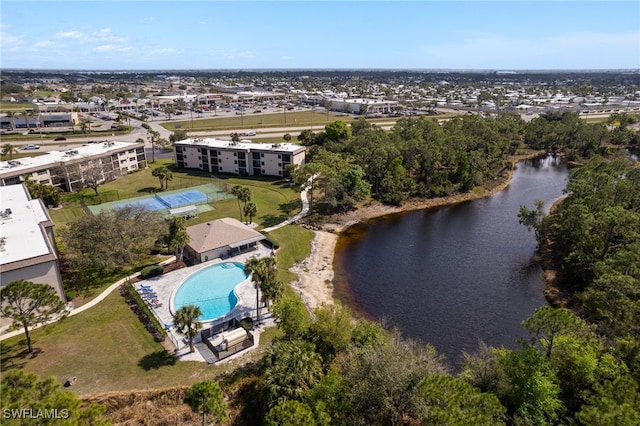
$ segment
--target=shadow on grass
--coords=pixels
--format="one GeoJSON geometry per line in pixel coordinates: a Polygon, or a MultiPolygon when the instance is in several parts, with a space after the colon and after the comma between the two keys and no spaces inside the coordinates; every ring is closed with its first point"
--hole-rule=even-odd
{"type": "Polygon", "coordinates": [[[11,344],[4,342],[0,343],[0,352],[2,361],[0,364],[0,371],[5,372],[12,369],[21,369],[26,365],[27,360],[36,358],[43,351],[39,348],[33,348],[33,352],[29,353],[27,350],[26,339],[21,339],[11,344]]]}
{"type": "Polygon", "coordinates": [[[279,205],[279,210],[285,214],[285,215],[290,216],[290,215],[292,211],[301,209],[301,203],[300,199],[296,199],[290,201],[286,203],[283,203],[279,205]]]}
{"type": "Polygon", "coordinates": [[[137,192],[142,193],[154,193],[161,192],[161,190],[157,187],[147,187],[137,190],[137,192]]]}
{"type": "Polygon", "coordinates": [[[177,360],[172,354],[165,350],[161,350],[144,356],[140,360],[137,365],[146,371],[153,369],[158,369],[164,366],[170,366],[175,364],[177,360]]]}
{"type": "Polygon", "coordinates": [[[270,215],[266,215],[266,216],[261,217],[262,225],[265,228],[271,227],[276,225],[282,222],[288,218],[288,216],[281,215],[281,216],[270,215]]]}

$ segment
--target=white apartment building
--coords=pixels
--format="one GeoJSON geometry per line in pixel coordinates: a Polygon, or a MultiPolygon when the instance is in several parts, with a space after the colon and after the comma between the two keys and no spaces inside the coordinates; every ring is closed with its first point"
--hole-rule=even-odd
{"type": "Polygon", "coordinates": [[[32,199],[24,185],[0,186],[0,286],[4,287],[13,281],[24,280],[52,286],[62,300],[66,301],[64,294],[60,272],[58,255],[55,245],[53,230],[53,223],[45,207],[40,199],[32,199]]]}
{"type": "Polygon", "coordinates": [[[180,169],[197,169],[212,173],[221,173],[234,174],[242,176],[286,176],[286,167],[290,164],[305,165],[305,146],[288,143],[266,144],[254,143],[247,140],[239,142],[228,141],[209,138],[198,138],[179,141],[174,143],[175,151],[175,164],[180,169]]]}
{"type": "Polygon", "coordinates": [[[369,114],[376,114],[389,113],[398,105],[398,101],[387,101],[375,99],[355,98],[350,99],[330,98],[331,106],[331,110],[364,115],[369,114]]]}
{"type": "Polygon", "coordinates": [[[143,143],[115,142],[106,142],[71,148],[65,151],[51,151],[44,155],[31,157],[24,157],[17,160],[0,161],[0,186],[4,186],[22,183],[26,176],[39,183],[56,186],[68,192],[83,188],[89,168],[93,172],[98,169],[104,181],[112,180],[131,171],[148,167],[143,143]]]}

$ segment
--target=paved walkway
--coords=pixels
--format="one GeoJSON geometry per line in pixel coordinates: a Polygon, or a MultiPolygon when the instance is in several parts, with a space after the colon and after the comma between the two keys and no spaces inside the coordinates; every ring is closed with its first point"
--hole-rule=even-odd
{"type": "MultiPolygon", "coordinates": [[[[98,296],[89,302],[77,308],[68,308],[68,316],[76,315],[96,305],[106,298],[109,294],[126,282],[139,275],[139,273],[135,273],[118,281],[107,288],[98,296]]],[[[309,208],[309,203],[307,197],[307,188],[301,192],[302,209],[301,212],[279,224],[272,227],[263,229],[262,232],[268,232],[293,223],[308,214],[309,208]]],[[[0,328],[0,341],[25,333],[22,328],[13,331],[7,332],[10,326],[8,325],[0,328]]],[[[194,354],[187,354],[177,355],[182,359],[191,359],[194,354]]],[[[162,262],[161,265],[165,265],[176,260],[174,256],[162,262]]],[[[174,344],[178,346],[179,352],[181,348],[178,340],[173,336],[172,340],[174,344]]],[[[41,327],[45,324],[40,324],[30,328],[32,330],[41,327]]],[[[46,324],[48,324],[55,322],[59,319],[54,319],[46,324]]],[[[197,360],[205,361],[199,355],[197,360]]],[[[194,272],[189,268],[189,273],[194,272]]]]}

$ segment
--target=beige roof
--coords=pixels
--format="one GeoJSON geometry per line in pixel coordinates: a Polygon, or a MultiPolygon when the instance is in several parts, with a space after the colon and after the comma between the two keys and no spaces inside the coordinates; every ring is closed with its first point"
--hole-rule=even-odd
{"type": "Polygon", "coordinates": [[[190,239],[189,245],[196,253],[201,253],[223,247],[236,247],[241,245],[266,239],[262,234],[247,226],[233,218],[223,218],[188,227],[187,229],[190,239]]]}

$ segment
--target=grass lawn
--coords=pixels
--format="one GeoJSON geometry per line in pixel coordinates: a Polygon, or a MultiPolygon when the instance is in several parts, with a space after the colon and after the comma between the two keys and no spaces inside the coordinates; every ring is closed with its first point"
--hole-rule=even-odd
{"type": "MultiPolygon", "coordinates": [[[[259,179],[219,176],[212,178],[207,174],[188,171],[173,171],[173,180],[169,182],[169,190],[185,189],[191,187],[204,184],[213,183],[226,190],[230,191],[233,186],[238,185],[249,187],[252,194],[252,200],[257,206],[257,216],[252,219],[262,227],[268,227],[276,224],[299,212],[301,208],[301,203],[299,193],[281,181],[265,178],[259,179]]],[[[67,194],[63,198],[62,208],[48,210],[56,226],[62,226],[85,214],[81,202],[91,205],[149,195],[160,191],[158,178],[152,176],[153,169],[162,166],[169,166],[173,164],[173,159],[157,159],[155,163],[150,163],[149,168],[119,178],[113,181],[100,186],[98,196],[90,189],[71,194],[67,194]]],[[[224,217],[233,217],[239,220],[239,210],[236,197],[210,203],[214,209],[188,221],[188,226],[224,217]]]]}
{"type": "Polygon", "coordinates": [[[267,234],[268,239],[280,247],[276,254],[276,258],[278,267],[278,279],[286,284],[294,279],[296,275],[289,271],[290,267],[308,257],[310,253],[310,243],[314,236],[313,232],[307,229],[294,225],[288,225],[273,231],[267,234]]]}
{"type": "Polygon", "coordinates": [[[59,323],[33,332],[32,337],[36,355],[26,355],[24,335],[2,341],[2,372],[14,368],[21,368],[42,378],[53,376],[62,384],[70,376],[77,376],[79,382],[72,388],[80,395],[112,391],[159,388],[177,385],[186,385],[218,375],[230,367],[209,366],[205,363],[178,361],[165,351],[161,345],[155,342],[118,292],[114,291],[100,304],[78,315],[70,317],[59,323]]]}
{"type": "Polygon", "coordinates": [[[275,127],[298,126],[316,126],[320,129],[329,123],[337,120],[341,120],[347,122],[353,121],[354,117],[344,115],[337,113],[331,113],[307,111],[297,111],[299,112],[275,113],[253,113],[251,112],[236,116],[194,120],[174,121],[161,124],[166,129],[172,131],[176,131],[176,124],[179,129],[192,131],[253,129],[258,130],[264,128],[275,127]]]}

